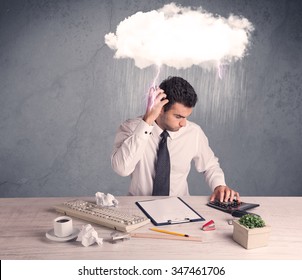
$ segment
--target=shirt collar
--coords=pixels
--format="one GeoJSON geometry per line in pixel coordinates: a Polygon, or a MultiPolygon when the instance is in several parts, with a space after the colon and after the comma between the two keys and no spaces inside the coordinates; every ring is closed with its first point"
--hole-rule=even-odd
{"type": "MultiPolygon", "coordinates": [[[[181,128],[177,131],[171,131],[167,130],[169,134],[169,136],[172,140],[176,138],[180,135],[184,133],[186,129],[186,126],[181,128]]],[[[159,138],[161,133],[164,131],[158,126],[156,122],[154,122],[154,128],[152,132],[155,136],[159,138]]]]}

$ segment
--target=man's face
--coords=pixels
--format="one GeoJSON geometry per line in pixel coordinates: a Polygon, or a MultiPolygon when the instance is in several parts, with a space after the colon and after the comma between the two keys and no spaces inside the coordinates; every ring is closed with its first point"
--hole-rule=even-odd
{"type": "Polygon", "coordinates": [[[191,114],[193,110],[193,108],[191,108],[187,107],[180,103],[174,103],[168,111],[164,112],[163,108],[159,116],[156,120],[157,124],[164,130],[174,131],[178,131],[180,128],[185,126],[186,124],[187,119],[191,114]]]}

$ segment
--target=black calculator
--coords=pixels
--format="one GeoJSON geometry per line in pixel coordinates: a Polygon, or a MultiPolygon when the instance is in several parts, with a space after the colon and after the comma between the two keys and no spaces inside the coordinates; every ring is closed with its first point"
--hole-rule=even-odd
{"type": "Polygon", "coordinates": [[[259,204],[242,202],[239,202],[236,200],[225,202],[221,202],[217,200],[216,200],[212,202],[208,202],[207,205],[221,211],[226,212],[231,214],[235,211],[240,211],[244,212],[245,211],[259,206],[259,204]]]}

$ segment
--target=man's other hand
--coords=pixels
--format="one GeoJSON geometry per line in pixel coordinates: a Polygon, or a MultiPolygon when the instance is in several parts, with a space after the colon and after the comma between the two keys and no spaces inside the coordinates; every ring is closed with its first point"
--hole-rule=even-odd
{"type": "Polygon", "coordinates": [[[143,118],[144,121],[150,125],[154,124],[153,123],[157,118],[161,112],[161,109],[162,111],[164,105],[168,103],[169,101],[170,100],[166,99],[166,95],[162,89],[158,88],[159,89],[153,89],[155,88],[151,87],[148,94],[148,102],[146,112],[143,118]]]}
{"type": "Polygon", "coordinates": [[[235,199],[239,202],[240,202],[240,198],[239,193],[235,191],[227,186],[220,185],[215,188],[214,191],[210,197],[210,201],[212,202],[215,200],[217,200],[221,202],[225,202],[232,201],[235,199]]]}

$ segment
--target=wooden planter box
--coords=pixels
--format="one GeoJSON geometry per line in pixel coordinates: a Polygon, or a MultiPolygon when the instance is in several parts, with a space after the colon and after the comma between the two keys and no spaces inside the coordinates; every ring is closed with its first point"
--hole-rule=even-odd
{"type": "Polygon", "coordinates": [[[271,227],[270,226],[266,226],[262,228],[259,228],[249,229],[243,226],[237,221],[233,220],[233,239],[242,246],[247,249],[251,249],[261,247],[267,246],[271,229],[271,227]]]}

